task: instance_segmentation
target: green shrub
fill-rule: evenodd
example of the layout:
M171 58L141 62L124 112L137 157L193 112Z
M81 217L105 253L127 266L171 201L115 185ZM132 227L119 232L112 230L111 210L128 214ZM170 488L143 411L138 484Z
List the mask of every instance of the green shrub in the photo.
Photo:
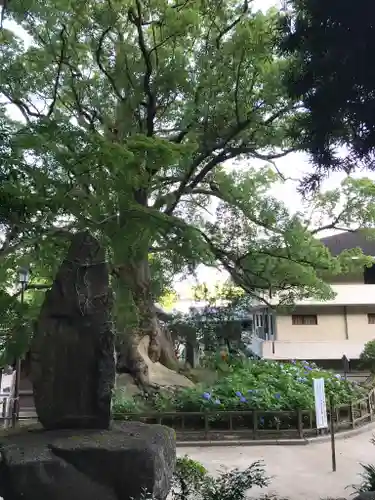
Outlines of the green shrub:
M112 400L112 413L116 419L116 415L123 415L129 413L140 413L145 411L145 404L141 401L129 395L126 394L121 390L116 391Z
M364 348L360 356L360 364L362 368L368 370L373 374L375 374L375 340L371 340L365 344Z
M237 365L235 369L210 386L202 384L176 392L173 398L169 398L167 405L169 410L186 411L201 411L205 409L230 410L261 409L279 411L277 410L314 409L313 378L324 378L327 397L333 397L334 404L346 404L353 400L363 397L363 390L355 384L344 380L339 375L317 368L316 365L305 362L283 363L259 360L259 361L243 362L241 366Z
M364 492L375 492L375 466L371 464L365 464L362 463L360 464L363 470L364 471L360 474L362 481L359 485L352 485L352 487L355 491L359 493ZM375 445L375 438L373 437L370 442Z
M189 498L189 494L196 497L201 489L204 482L207 478L207 471L201 463L192 459L185 455L184 457L177 459L172 485L173 499L176 500L186 500Z
M375 466L371 464L366 464L360 463L361 467L363 468L363 472L361 473L362 483L358 486L354 488L359 492L375 492Z
M327 398L332 398L335 405L343 405L364 397L364 389L352 382L344 380L341 376L330 371L319 369L315 364L304 361L298 362L284 363L262 360L244 360L240 362L236 359L233 365L229 364L230 371L212 383L200 383L191 388L180 389L173 392L160 393L151 402L153 409L160 412L179 411L185 412L211 410L239 410L254 409L274 411L303 409L304 410L314 410L313 378L324 378ZM142 405L127 400L115 401L114 406L117 411L125 413L137 411L142 411Z
M177 460L176 468L171 493L172 500L244 500L247 491L254 486L264 487L269 484L269 480L266 475L262 462L255 462L244 470L234 469L230 471L221 473L218 477L213 477L209 475L202 464L186 456Z
M215 478L209 477L203 484L201 490L201 496L202 500L244 500L249 489L255 486L261 487L265 487L269 485L269 478L266 476L264 467L262 461L257 461L244 470L234 469L230 471L222 473L219 477Z
M177 459L176 467L172 483L170 494L171 500L245 500L247 491L254 486L265 487L269 485L269 479L266 475L263 463L259 461L255 462L244 470L234 469L230 471L221 473L218 477L213 477L208 474L204 466L200 463L186 456ZM145 490L140 500L154 500L152 495Z

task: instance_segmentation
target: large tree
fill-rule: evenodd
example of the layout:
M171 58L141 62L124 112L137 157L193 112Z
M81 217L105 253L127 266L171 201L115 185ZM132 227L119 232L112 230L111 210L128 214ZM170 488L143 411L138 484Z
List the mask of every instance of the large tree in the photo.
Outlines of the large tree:
M302 147L310 152L314 163L317 169L308 181L316 185L324 174L340 169L349 172L355 168L363 166L374 170L375 126L375 71L372 62L375 46L374 28L375 4L370 0L359 0L355 2L348 0L337 1L315 0L287 0L287 14L283 20L282 52L288 57L292 56L293 62L286 74L286 82L290 97L302 100L306 112L300 114L294 131L302 140Z
M352 260L348 254L333 259L311 231L311 214L304 210L292 215L269 191L281 178L272 166L251 167L251 160L271 162L297 147L289 133L298 105L289 99L279 82L287 61L277 58L275 46L279 14L252 12L248 2L226 1L109 0L45 1L13 0L7 3L6 18L15 20L27 33L32 43L28 46L10 30L1 30L0 84L3 106L0 113L2 196L5 201L1 222L4 238L1 250L3 287L18 262L32 261L50 277L70 233L86 227L99 237L108 249L116 295L116 319L120 369L129 371L140 385L148 385L148 364L157 361L172 369L176 366L172 342L157 320L154 301L178 271L193 270L199 262L227 270L238 285L255 297L269 289L279 291L286 301L313 294L326 298L329 291L322 278L325 272L338 273L348 266L364 264L365 260ZM357 185L346 183L342 190L315 196L313 214L324 213L329 220L321 223L328 229L354 222L370 224L374 219L374 195L369 180ZM370 193L369 199L360 195Z

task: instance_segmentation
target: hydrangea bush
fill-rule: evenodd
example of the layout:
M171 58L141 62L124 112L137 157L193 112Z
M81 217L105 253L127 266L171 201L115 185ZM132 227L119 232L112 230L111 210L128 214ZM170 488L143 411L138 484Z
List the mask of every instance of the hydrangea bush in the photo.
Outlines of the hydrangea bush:
M203 384L199 384L192 388L182 389L176 392L173 397L169 394L164 396L160 394L153 403L158 411L201 411L205 409L220 410L236 410L257 409L274 411L303 409L307 410L314 409L313 378L324 378L327 398L333 397L334 405L343 405L364 397L364 390L355 383L344 380L341 376L330 371L320 369L314 364L303 361L284 363L262 360L244 361L241 366L237 364L235 369L221 378L213 385L208 387Z

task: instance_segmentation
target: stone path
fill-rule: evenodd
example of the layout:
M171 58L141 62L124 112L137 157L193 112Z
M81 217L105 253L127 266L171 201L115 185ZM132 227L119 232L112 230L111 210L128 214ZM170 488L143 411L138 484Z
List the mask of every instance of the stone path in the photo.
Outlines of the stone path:
M375 423L369 429L361 434L349 438L336 440L337 471L333 473L331 467L331 450L329 442L302 446L268 446L192 448L179 448L177 453L181 456L186 454L192 458L202 462L211 473L215 473L226 468L245 468L253 462L260 459L264 460L268 474L273 477L270 487L263 490L251 490L251 497L255 496L259 493L274 493L281 497L286 497L292 500L318 500L330 497L335 498L344 497L349 498L353 490L346 486L359 483L360 479L358 475L361 471L360 463L375 463L375 446L369 442L375 432Z

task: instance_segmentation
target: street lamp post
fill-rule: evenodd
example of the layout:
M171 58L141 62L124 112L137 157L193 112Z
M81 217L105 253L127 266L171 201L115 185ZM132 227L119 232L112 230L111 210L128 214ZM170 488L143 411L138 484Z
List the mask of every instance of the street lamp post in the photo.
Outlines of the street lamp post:
M12 427L15 427L18 419L20 406L19 403L20 376L21 374L21 356L16 361L15 385L14 386L14 396L12 414ZM24 303L24 293L27 287L30 272L28 268L24 267L19 269L18 274L18 281L21 286L21 293L20 300L22 306Z

